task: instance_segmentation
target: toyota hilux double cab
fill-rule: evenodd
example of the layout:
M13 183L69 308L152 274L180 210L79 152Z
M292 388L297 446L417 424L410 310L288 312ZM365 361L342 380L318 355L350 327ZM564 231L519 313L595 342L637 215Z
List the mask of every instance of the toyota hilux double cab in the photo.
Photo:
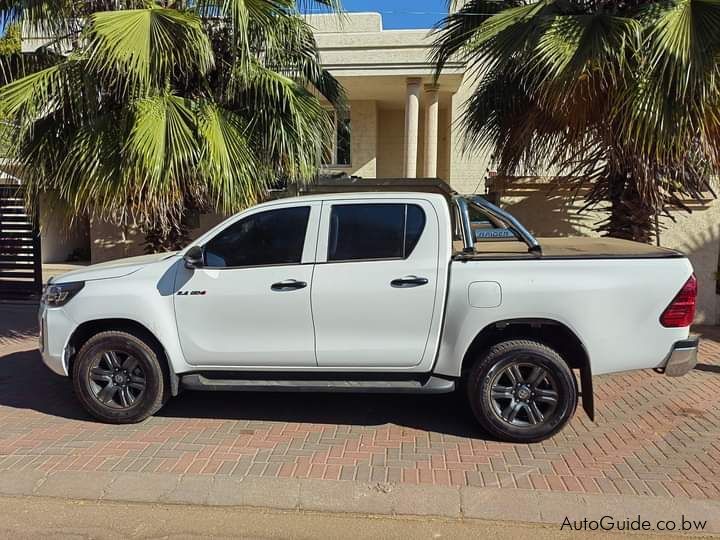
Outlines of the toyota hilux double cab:
M112 424L144 421L184 388L195 390L430 393L463 392L479 424L493 437L514 442L538 442L558 432L573 415L580 397L588 416L594 418L592 375L651 368L678 377L695 367L698 340L688 336L695 310L697 283L689 260L679 252L628 241L603 238L534 238L515 218L483 198L419 190L318 194L269 201L232 216L179 252L136 257L91 266L55 278L46 286L40 309L40 350L51 371L71 378L76 396L91 416Z

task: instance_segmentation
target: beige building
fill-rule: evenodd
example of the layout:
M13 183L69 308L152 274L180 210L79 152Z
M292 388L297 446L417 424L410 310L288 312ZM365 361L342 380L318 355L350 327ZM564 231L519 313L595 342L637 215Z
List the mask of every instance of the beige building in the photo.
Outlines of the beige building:
M460 191L473 192L480 188L487 169L483 156L464 157L460 151L457 133L452 128L470 88L462 64L450 63L434 84L434 67L429 58L432 39L428 30L383 30L381 16L376 13L354 13L341 20L335 16L319 15L309 16L308 20L315 29L323 63L343 85L348 95L351 131L350 160L328 163L324 169L367 178L414 177L439 177L449 182Z
M489 182L489 156L479 153L466 155L462 153L457 121L474 84L460 63L450 64L435 83L429 53L432 40L428 30L383 30L381 16L376 13L357 13L341 19L335 16L313 15L307 18L315 29L324 65L336 76L345 88L349 99L349 118L336 117L337 135L332 150L324 159L323 170L367 178L402 177L438 177L448 181L456 191L467 193L486 193L486 189L498 194L503 205L539 236L592 235L595 224L604 217L598 212L578 213L583 201L573 202L570 189L554 187L549 180L538 179ZM687 252L695 267L700 285L698 322L720 323L716 285L720 231L720 205L708 195L707 200L692 205L694 213L674 213L674 220L662 219L661 244ZM97 222L80 223L78 227L57 229L51 216L46 216L43 237L45 261L59 262L79 246L88 246L93 262L142 253L142 237L132 231ZM201 216L198 232L217 222L218 216Z

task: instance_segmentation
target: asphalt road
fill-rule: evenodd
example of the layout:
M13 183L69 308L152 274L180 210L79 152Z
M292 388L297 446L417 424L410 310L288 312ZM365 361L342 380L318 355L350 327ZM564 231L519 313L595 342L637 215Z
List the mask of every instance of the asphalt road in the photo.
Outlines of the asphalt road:
M0 497L0 537L8 539L50 537L59 539L171 538L322 539L350 538L357 539L425 539L460 538L507 539L530 538L537 540L571 538L618 538L609 534L560 532L559 526L535 525L522 523L355 515L291 511L285 512L251 508L119 503L111 502L79 501L37 497Z

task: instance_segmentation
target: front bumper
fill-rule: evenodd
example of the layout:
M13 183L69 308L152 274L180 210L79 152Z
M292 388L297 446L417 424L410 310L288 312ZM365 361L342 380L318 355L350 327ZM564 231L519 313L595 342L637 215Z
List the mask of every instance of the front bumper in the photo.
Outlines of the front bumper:
M676 342L673 347L664 365L663 371L667 376L674 377L682 376L689 372L696 366L697 362L698 347L699 339L696 337Z
M64 376L68 376L66 352L67 343L75 327L73 322L61 308L48 308L45 304L41 304L38 315L39 323L39 348L43 361L48 368L56 374Z

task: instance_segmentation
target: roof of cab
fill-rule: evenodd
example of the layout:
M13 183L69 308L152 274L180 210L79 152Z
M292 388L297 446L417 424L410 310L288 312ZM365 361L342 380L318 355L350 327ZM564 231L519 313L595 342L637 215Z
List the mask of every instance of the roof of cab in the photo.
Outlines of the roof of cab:
M335 176L320 176L314 181L304 185L289 184L285 190L272 193L276 197L268 203L279 201L287 202L298 201L305 201L386 198L424 198L431 200L442 196L448 202L456 193L447 182L438 178L370 178L350 177L345 175Z
M274 199L256 206L258 207L297 202L327 201L360 199L418 199L442 201L444 202L448 199L441 194L416 191L380 191L376 192L366 191L361 191L357 192L329 193L315 193L290 197L283 197Z

